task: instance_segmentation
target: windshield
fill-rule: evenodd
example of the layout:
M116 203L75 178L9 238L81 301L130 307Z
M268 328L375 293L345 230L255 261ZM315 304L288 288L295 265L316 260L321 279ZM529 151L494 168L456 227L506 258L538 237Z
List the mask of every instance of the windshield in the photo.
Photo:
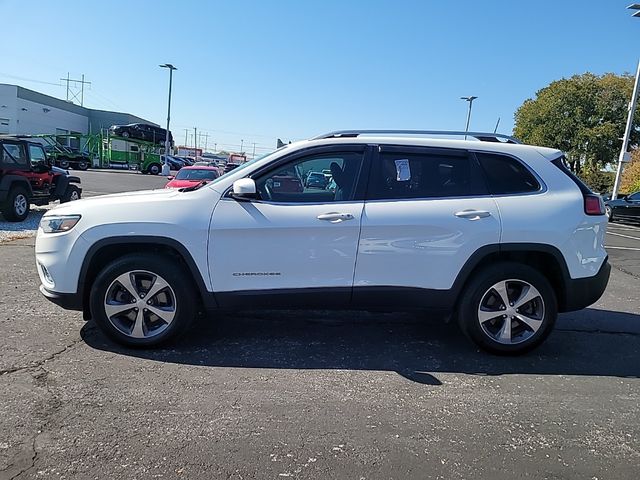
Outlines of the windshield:
M287 147L287 145L285 145L273 151L254 158L251 160L244 163L240 165L234 169L226 172L215 180L209 183L211 185L215 184L220 180L226 177L231 174L236 174L241 171L251 166L255 163L261 160L278 152Z
M175 178L177 180L192 180L196 181L203 180L212 180L218 177L217 171L208 169L181 169L177 174Z

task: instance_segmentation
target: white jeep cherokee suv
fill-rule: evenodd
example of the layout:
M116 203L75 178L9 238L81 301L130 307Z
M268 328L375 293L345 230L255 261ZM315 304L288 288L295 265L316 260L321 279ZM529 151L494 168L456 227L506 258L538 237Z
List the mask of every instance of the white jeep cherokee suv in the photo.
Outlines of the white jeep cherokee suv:
M497 353L522 353L540 344L551 331L558 313L581 309L597 301L607 285L610 269L603 243L607 222L602 201L566 168L562 151L518 144L508 136L469 133L472 140L442 138L444 132L408 131L341 131L286 146L262 158L250 161L209 183L178 190L157 190L105 196L72 202L49 211L40 222L35 249L42 294L66 309L81 310L116 341L133 346L152 346L168 340L185 331L198 310L213 312L219 309L296 308L390 310L422 309L439 311L457 319L463 331L482 348ZM332 172L326 186L306 187L304 181L311 172Z

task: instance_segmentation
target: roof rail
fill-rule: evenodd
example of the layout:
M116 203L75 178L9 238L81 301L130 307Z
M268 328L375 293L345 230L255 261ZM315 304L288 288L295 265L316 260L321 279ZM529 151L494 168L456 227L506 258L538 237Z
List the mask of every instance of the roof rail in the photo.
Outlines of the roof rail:
M314 137L312 140L326 139L331 138L344 138L357 137L363 135L413 135L436 136L460 136L471 137L481 141L492 142L500 142L514 144L521 144L522 142L514 137L503 134L495 133L477 132L426 130L397 130L375 129L367 130L343 130L335 131Z

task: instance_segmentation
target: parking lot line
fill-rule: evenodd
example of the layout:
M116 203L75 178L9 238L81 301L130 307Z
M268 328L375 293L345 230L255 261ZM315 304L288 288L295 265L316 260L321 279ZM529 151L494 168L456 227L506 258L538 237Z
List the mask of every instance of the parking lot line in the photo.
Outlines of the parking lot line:
M617 236L630 239L639 240L640 242L640 237L635 237L618 233L608 232L607 233L614 236Z
M640 251L640 248L630 247L611 246L606 246L605 244L605 249L610 249L625 250L636 251Z
M640 231L640 227L625 224L623 225L618 224L612 225L614 224L609 224L607 228L609 230L613 229L617 230L628 231Z

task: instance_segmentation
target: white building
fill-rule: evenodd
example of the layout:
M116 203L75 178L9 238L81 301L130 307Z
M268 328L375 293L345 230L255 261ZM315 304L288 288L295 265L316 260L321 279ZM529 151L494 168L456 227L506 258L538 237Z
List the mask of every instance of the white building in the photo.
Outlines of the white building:
M0 134L20 135L25 134L80 134L97 133L114 125L137 123L157 124L133 115L125 113L90 109L44 94L15 85L5 84L0 84Z

